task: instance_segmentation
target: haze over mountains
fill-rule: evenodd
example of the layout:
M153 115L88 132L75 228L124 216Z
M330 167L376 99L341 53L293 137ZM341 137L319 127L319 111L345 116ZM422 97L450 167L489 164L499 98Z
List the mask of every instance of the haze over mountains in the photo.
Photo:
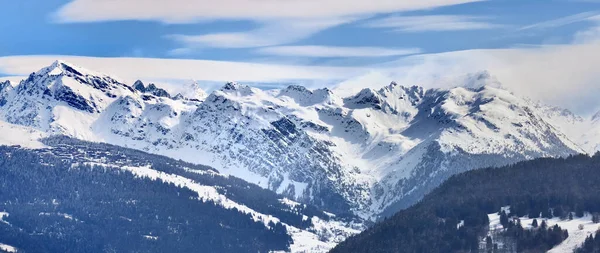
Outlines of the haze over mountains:
M262 90L238 83L229 83L208 95L195 85L187 94L171 94L152 84L124 84L107 75L98 73L61 61L57 61L48 67L33 73L19 84L4 82L0 91L0 115L10 128L35 132L41 136L60 134L83 140L103 142L160 154L190 162L212 166L222 173L233 175L301 202L313 204L334 213L349 212L373 220L411 205L451 175L467 170L491 166L499 166L533 158L595 152L600 142L600 129L597 125L598 117L587 120L566 110L534 103L508 91L487 72L475 74L460 87L445 90L403 86L393 82L378 89L364 89L348 97L337 96L336 90L324 89L311 90L293 85L281 90ZM589 131L574 131L574 126Z

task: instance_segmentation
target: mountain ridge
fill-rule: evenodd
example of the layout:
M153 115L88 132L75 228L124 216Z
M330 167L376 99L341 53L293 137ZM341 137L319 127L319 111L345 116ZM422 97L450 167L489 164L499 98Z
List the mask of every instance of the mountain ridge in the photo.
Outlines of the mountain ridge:
M10 123L29 127L50 134L62 134L89 141L99 141L165 155L190 162L213 166L223 173L236 176L301 202L310 203L333 212L351 211L369 220L409 206L451 175L480 167L500 166L537 157L570 155L584 151L557 128L548 122L551 117L541 112L530 102L507 91L487 72L474 75L466 86L447 89L426 89L417 86L405 87L393 82L379 89L365 89L351 96L338 97L335 90L326 89L310 90L294 84L284 89L265 91L232 81L207 95L204 100L175 98L154 85L149 93L138 85L127 85L105 75L86 70L58 60L47 68L33 74L0 97L0 101L7 101L0 108L2 119Z

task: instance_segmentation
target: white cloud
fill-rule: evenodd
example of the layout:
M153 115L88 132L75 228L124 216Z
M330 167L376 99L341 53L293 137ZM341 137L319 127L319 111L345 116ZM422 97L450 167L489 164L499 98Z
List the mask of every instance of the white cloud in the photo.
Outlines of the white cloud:
M261 23L259 28L243 32L217 33L198 35L170 35L168 37L184 45L184 48L191 49L195 49L204 47L227 48L242 48L259 47L283 44L294 42L308 37L323 30L345 23L353 21L349 18L329 18L327 19L303 19L283 20L264 22Z
M421 52L421 50L417 48L395 49L391 48L369 47L338 47L330 46L308 45L301 46L287 46L269 47L257 49L256 52L263 54L281 56L315 57L374 57L395 56L417 54Z
M378 66L379 70L359 79L360 82L349 80L342 84L343 89L355 91L365 87L380 88L382 80L390 81L394 80L403 85L418 85L429 87L445 88L461 85L460 80L464 80L466 74L487 70L500 81L503 85L517 94L554 105L562 106L584 114L594 113L600 108L600 101L596 98L600 92L600 72L596 69L600 64L600 40L593 43L506 49L490 49L459 51L446 53L410 56L394 62ZM379 82L370 82L371 78Z
M187 23L205 20L225 19L244 20L282 19L293 18L317 18L362 15L426 9L472 2L476 2L481 0L373 0L369 1L361 0L230 0L221 0L217 1L211 0L74 0L59 9L55 14L56 18L59 22L86 22L128 20L148 20L172 23Z
M363 26L375 28L391 28L397 31L406 32L418 32L441 31L481 30L499 28L503 26L484 21L487 18L475 16L447 15L427 15L423 16L395 16L383 18L367 22Z
M587 19L589 21L594 22L594 25L590 28L586 30L580 31L577 32L574 37L574 43L582 44L588 43L592 43L600 41L600 15L596 15Z
M574 42L577 43L588 43L596 41L600 41L600 24L598 25L593 27L587 30L578 32L575 34L575 38Z
M542 29L546 29L563 26L578 22L589 20L593 20L593 19L598 17L599 13L598 11L592 11L588 12L584 12L568 16L555 19L537 23L525 26L520 28L519 30Z
M55 60L60 59L94 71L108 74L125 81L130 82L137 79L148 80L196 80L220 82L231 81L258 82L279 82L299 80L336 80L348 78L364 71L364 69L347 67L323 67L265 64L255 63L197 60L142 58L107 58L57 55L44 55L42 56L14 56L0 57L0 73L11 75L27 75L50 64Z
M374 14L427 9L444 6L483 1L484 0L374 0L370 1L358 0L223 0L216 1L209 0L73 0L53 14L56 21L65 23L78 22L92 22L126 20L134 20L155 21L167 23L192 23L213 20L248 20L256 22L259 27L248 31L230 32L220 32L204 34L177 34L166 36L182 44L178 48L172 49L168 53L175 56L192 54L199 49L208 47L219 48L249 48L279 45L292 43L309 37L326 29L350 22Z

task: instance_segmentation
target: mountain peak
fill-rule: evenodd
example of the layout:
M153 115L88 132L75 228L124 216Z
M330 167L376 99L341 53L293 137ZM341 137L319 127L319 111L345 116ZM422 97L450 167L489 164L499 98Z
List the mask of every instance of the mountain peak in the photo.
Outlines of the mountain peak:
M145 92L146 90L146 88L144 84L141 80L137 80L137 82L136 80L133 86L134 89L139 91L141 92Z
M328 88L323 88L312 90L300 85L291 85L284 89L279 92L279 96L285 96L291 98L301 105L306 106L324 103L329 104L335 104L341 102L341 99L334 94L333 91Z
M72 67L76 65L70 63L63 60L57 59L59 60L56 60L50 65L54 67L63 66L68 66Z
M58 75L65 74L69 75L82 76L86 73L90 73L92 71L88 71L82 68L70 63L60 60L56 60L49 66L45 68L36 73L43 75Z
M347 107L355 109L358 108L371 107L375 107L379 109L381 108L382 99L378 93L374 90L370 88L363 88L360 92L353 96L344 99L345 105Z
M228 82L218 91L228 94L238 96L250 96L254 94L255 94L255 92L252 87L251 87L247 85L235 82Z
M392 92L395 90L401 90L406 93L418 91L421 92L425 89L423 87L415 85L409 86L407 86L401 85L394 81L393 81L389 84L387 85L378 90L384 92L385 91Z
M6 87L11 86L11 84L10 80L6 80L4 81L0 81L0 90L4 89Z
M149 93L155 96L160 97L166 97L170 98L170 94L165 90L156 86L154 83L151 83L147 86L145 86L143 82L141 80L137 80L132 87L136 90L142 93Z
M248 89L249 87L249 86L235 82L228 82L220 89L224 91L229 90L235 91L239 90Z
M300 85L292 84L285 88L283 91L284 92L289 93L287 92L300 93L305 93L310 94L313 92L311 91L305 87Z
M180 86L179 85L180 89L175 90L171 90L169 91L173 94L177 94L172 98L183 99L187 99L197 101L201 101L207 98L208 94L203 90L198 82L194 80L189 80L191 81L187 82Z

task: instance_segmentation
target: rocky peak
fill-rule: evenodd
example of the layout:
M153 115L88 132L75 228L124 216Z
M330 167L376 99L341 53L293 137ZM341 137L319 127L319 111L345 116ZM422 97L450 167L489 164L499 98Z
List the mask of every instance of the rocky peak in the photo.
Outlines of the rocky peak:
M249 96L255 94L255 93L250 86L243 84L242 84L235 82L227 82L219 91L224 93L233 95L238 96Z
M141 80L137 80L134 84L133 87L134 89L143 93L147 92L146 91L146 88L144 84Z
M161 97L165 97L170 98L170 94L165 90L161 88L158 88L154 83L150 83L146 89L146 91L156 96Z
M310 90L303 86L299 85L290 85L283 91L292 92L309 93L313 93Z
M169 93L165 90L161 88L159 88L153 83L151 83L146 87L142 81L138 80L134 83L133 88L136 90L142 93L146 93L151 94L158 97L164 97L169 98L171 97Z
M0 92L1 92L8 88L12 88L11 82L9 80L5 80L7 81L0 82Z
M250 88L249 87L249 86L235 82L228 82L220 89L223 91L237 91Z
M372 89L368 88L365 88L355 95L355 96L344 99L345 106L349 108L360 108L373 107L376 109L381 109L382 99L378 93Z

